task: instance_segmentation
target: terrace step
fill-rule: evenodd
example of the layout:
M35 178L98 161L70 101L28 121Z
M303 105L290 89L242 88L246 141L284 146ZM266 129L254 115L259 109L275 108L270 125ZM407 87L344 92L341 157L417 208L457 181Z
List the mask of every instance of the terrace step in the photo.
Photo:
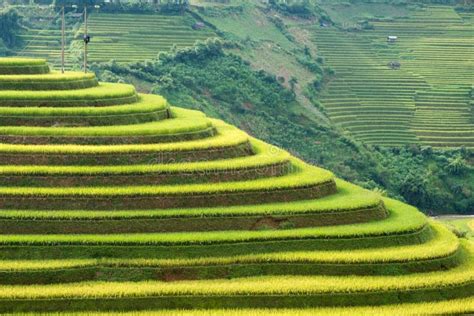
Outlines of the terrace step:
M35 145L44 144L84 144L82 145L106 144L110 145L117 144L154 144L166 142L175 142L207 138L215 135L215 129L212 125L211 121L202 114L196 111L173 108L170 110L171 118L164 120L139 124L106 126L84 127L36 127L14 126L6 126L0 127L0 142L7 144L31 144Z
M133 258L140 257L169 259L176 258L201 258L204 253L208 256L228 256L257 253L269 253L293 251L339 250L374 249L380 247L386 247L406 245L419 245L433 239L434 233L426 218L414 208L397 201L383 198L383 201L390 215L382 220L364 222L354 225L327 226L310 228L273 230L197 232L194 234L178 233L118 234L98 234L2 235L0 239L1 258L6 260L21 259L54 259L111 257L116 258ZM235 206L215 213L231 214L238 209L243 210L243 215L248 214L244 206ZM286 207L279 208L291 213L298 209L290 208L300 202L294 201ZM323 207L313 203L314 212L327 210L328 204L323 203ZM304 214L304 205L309 206L307 202L301 201L299 211ZM110 248L115 245L126 245L130 247L122 249L118 247ZM262 205L257 212L265 212L265 206ZM330 200L329 196L320 201ZM250 211L253 204L246 207ZM354 209L354 205L348 207Z
M146 144L116 145L30 145L0 144L0 164L7 165L100 165L155 164L202 161L240 157L250 155L254 153L247 134L218 120L211 120L212 124L217 130L216 135L205 139L185 141L176 143Z
M41 261L33 260L0 260L0 273L2 284L46 284L91 281L99 281L104 274L118 281L130 281L130 276L125 271L135 270L142 272L134 274L134 281L156 279L165 281L173 276L183 275L182 280L223 278L227 275L237 275L241 277L255 276L256 274L271 275L357 275L361 276L372 275L405 275L417 272L438 271L441 267L454 269L463 262L465 254L465 243L460 243L454 235L445 228L436 224L434 237L423 244L386 247L382 253L379 248L353 250L352 252L332 250L274 252L213 257L179 258L173 260L165 259L133 259L117 258L50 260ZM252 269L242 269L243 264ZM217 271L227 270L223 275ZM282 268L286 265L287 269L283 273ZM39 281L32 283L32 279Z
M169 107L167 101L160 96L138 94L138 102L129 104L113 106L99 107L0 107L0 125L7 126L43 126L47 127L90 126L120 125L135 124L159 121L170 117Z
M2 58L0 61L0 75L9 75L32 74L45 74L49 73L49 66L47 65L45 60L38 59L10 58Z
M98 85L98 82L94 74L87 74L75 72L70 72L63 74L56 72L50 72L41 76L36 75L7 75L0 76L0 90L69 90L90 88Z
M2 304L0 308L1 312L16 311L42 310L55 311L80 310L85 303L93 301L95 310L123 310L123 306L131 306L135 308L181 308L197 304L202 308L259 307L264 302L267 307L288 307L289 302L292 307L340 306L340 305L363 306L369 302L374 305L398 303L402 296L404 302L422 302L435 296L439 300L469 298L474 290L472 259L473 255L472 245L465 245L465 259L458 267L444 271L417 273L399 276L295 276L290 278L276 276L210 280L171 282L153 281L131 282L89 282L64 285L4 286L5 290L0 289ZM284 300L275 300L275 295L286 296Z
M111 187L104 186L98 187L71 187L55 188L33 187L0 187L0 208L9 209L15 208L26 209L35 209L39 204L50 210L73 209L102 209L121 210L133 208L140 209L188 207L202 207L214 205L238 205L253 204L257 202L284 201L292 201L300 199L310 199L323 197L335 193L337 189L331 173L315 167L307 167L300 161L292 158L293 172L283 176L245 181L227 182L221 183L174 185L146 186Z
M25 186L53 187L94 186L156 185L177 184L249 180L268 177L282 176L292 171L288 153L281 150L275 150L270 146L256 140L252 142L256 155L241 157L231 159L217 160L202 162L159 164L154 165L116 166L4 166L0 171L0 186L8 186L12 187Z
M198 208L159 210L131 210L119 211L101 210L94 212L83 210L62 211L28 210L1 210L0 215L0 234L92 234L131 233L183 231L189 230L198 231L233 229L257 230L271 224L267 229L282 229L290 225L296 228L317 226L338 225L367 222L373 220L385 219L388 214L379 196L351 185L341 180L337 180L338 192L328 197L312 200L304 200L289 202L250 205L246 206ZM11 227L13 220L17 225Z
M18 107L58 107L93 106L103 106L125 104L133 103L137 101L137 96L133 86L122 84L101 83L99 86L95 87L78 90L69 90L63 91L59 90L47 91L24 91L20 94L14 90L0 90L0 106L5 107L9 106Z

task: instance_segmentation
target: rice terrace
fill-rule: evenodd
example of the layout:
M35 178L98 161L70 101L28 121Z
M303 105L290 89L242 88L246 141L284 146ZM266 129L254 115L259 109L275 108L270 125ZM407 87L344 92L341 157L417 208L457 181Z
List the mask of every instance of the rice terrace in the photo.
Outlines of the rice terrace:
M474 311L474 6L472 1L319 0L253 1L229 0L107 1L95 0L7 0L0 7L0 315L10 315L473 315Z

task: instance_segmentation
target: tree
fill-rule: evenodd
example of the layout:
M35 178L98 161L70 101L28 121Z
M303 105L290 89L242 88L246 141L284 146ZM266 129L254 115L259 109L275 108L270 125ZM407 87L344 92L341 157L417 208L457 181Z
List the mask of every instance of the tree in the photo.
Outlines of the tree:
M295 88L295 87L298 82L297 78L292 76L288 82L289 82L291 90L294 92Z
M2 39L5 46L8 47L12 47L18 44L19 38L18 40L17 33L20 28L19 21L20 23L20 17L17 12L13 9L8 9L0 12L0 39Z
M448 165L447 163L446 169L450 174L455 175L460 175L464 173L467 169L468 168L466 163L462 157L463 156L458 155L458 156L451 158L448 159Z
M306 45L304 47L304 54L309 57L311 57L311 52L310 48Z
M409 173L405 178L401 184L399 190L402 195L406 198L408 202L417 206L422 206L426 204L427 198L427 182L426 177L419 176L412 173Z

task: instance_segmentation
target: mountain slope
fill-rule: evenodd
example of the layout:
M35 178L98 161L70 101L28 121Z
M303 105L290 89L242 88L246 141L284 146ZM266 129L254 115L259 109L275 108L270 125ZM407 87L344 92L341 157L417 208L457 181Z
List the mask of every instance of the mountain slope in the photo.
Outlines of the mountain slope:
M56 90L71 74L52 74L42 60L2 59L0 63L0 79L10 90L0 90L0 119L10 122L0 129L0 161L3 166L0 170L0 288L0 312L47 312L160 310L165 309L274 308L296 308L305 313L305 308L339 307L350 313L353 306L384 305L383 310L393 310L395 304L411 304L414 309L437 304L444 310L472 312L474 248L470 241L460 240L442 225L428 219L415 208L366 190L337 178L331 172L307 164L282 150L251 137L237 128L198 112L170 106L163 97L138 94L132 86L98 83L89 74L77 75L87 83ZM30 82L29 91L21 90L22 82ZM12 111L19 120L11 120Z

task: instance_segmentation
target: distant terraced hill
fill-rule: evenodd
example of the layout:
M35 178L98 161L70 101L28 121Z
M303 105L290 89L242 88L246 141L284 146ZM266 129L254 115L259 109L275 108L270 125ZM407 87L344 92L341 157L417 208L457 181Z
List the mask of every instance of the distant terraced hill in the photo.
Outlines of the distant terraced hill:
M219 309L237 309L233 311L220 311L222 315L345 313L409 314L418 312L455 313L474 313L474 246L469 240L461 240L440 224L428 219L415 208L335 178L331 172L305 163L282 150L253 138L232 126L198 112L171 106L161 96L138 94L131 85L99 83L91 74L51 72L43 60L0 59L0 256L0 312L108 312L171 309L170 315L186 308L194 315ZM270 311L258 308L277 308Z
M205 27L198 29L193 29L192 24L187 20L188 16L173 16L157 15L105 14L96 13L90 16L89 32L94 36L93 43L90 47L90 57L91 61L106 61L113 59L119 62L130 62L155 58L160 51L168 51L174 46L179 48L192 46L197 40L203 40L216 35L209 28Z
M332 120L366 143L393 146L416 143L438 147L474 147L474 119L472 87L474 80L474 45L472 13L458 14L451 6L432 6L424 9L410 10L406 16L389 19L370 20L373 29L354 32L344 31L335 27L323 27L317 26L305 27L312 33L312 38L329 65L336 71L336 75L322 95L322 101ZM400 63L401 69L392 70L388 65L392 61ZM399 37L395 44L386 43L390 35Z
M105 14L92 12L89 17L88 33L93 37L89 47L89 61L94 62L105 62L113 59L119 62L132 62L155 58L162 51L168 51L174 46L179 48L191 46L198 40L204 40L215 35L208 27L193 29L193 20L188 16L171 16L155 14ZM24 32L20 35L25 45L18 50L18 55L25 57L45 58L57 68L61 62L61 30L52 21L48 27L43 25L25 28ZM70 24L66 34L67 45L66 58L66 68L81 67L74 58L73 50L79 50L76 54L81 57L82 38L83 30L82 17L68 18L81 24L81 27L74 29ZM59 18L54 12L47 19L53 21Z

